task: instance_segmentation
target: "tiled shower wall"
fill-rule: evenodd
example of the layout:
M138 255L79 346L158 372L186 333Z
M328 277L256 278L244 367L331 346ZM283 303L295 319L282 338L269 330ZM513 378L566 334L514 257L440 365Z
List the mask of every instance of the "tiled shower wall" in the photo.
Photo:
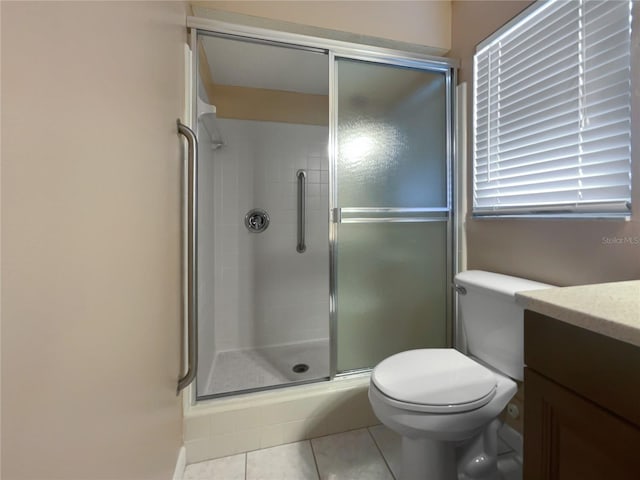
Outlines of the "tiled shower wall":
M201 158L211 162L210 169L201 165L201 176L206 176L208 182L200 182L201 195L200 214L212 227L212 240L199 246L200 268L209 269L212 285L200 293L201 347L221 351L307 341L328 338L328 281L329 277L328 236L328 186L327 127L269 122L217 119L215 129L226 145L216 150L203 143ZM301 254L296 251L297 213L297 186L296 173L298 169L307 169L307 251ZM270 226L262 233L250 233L244 226L245 213L254 208L266 209L270 217ZM201 190L210 189L209 196Z

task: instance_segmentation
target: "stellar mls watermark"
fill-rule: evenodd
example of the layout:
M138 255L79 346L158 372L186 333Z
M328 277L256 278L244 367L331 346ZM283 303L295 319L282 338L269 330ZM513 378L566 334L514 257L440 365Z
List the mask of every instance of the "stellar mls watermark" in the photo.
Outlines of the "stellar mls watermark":
M602 245L615 246L625 246L629 245L634 246L640 246L640 236L624 236L618 237L617 235L613 237L602 237L601 242Z

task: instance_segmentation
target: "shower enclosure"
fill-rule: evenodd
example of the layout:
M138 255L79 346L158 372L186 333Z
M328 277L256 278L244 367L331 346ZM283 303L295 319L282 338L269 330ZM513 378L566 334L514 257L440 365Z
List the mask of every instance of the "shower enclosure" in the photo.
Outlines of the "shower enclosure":
M260 30L221 27L217 31L193 29L194 73L193 122L199 143L197 170L197 297L198 369L195 395L200 399L324 380L370 369L387 356L406 349L449 346L451 337L452 211L452 90L454 70L446 60L379 49L354 48L348 44Z

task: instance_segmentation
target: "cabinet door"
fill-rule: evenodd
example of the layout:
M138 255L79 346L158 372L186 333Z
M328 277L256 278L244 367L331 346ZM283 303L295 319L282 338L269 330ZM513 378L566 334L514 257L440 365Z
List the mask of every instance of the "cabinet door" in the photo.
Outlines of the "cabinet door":
M525 393L524 480L637 480L639 476L637 460L640 430L633 425L529 369L525 369Z

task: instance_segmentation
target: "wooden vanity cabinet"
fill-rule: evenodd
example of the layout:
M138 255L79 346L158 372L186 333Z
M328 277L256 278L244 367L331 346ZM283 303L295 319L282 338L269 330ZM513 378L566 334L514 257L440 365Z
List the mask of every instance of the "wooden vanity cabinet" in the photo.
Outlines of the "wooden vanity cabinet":
M528 310L525 313L525 365L524 461L523 474L524 480L640 480L640 348Z

